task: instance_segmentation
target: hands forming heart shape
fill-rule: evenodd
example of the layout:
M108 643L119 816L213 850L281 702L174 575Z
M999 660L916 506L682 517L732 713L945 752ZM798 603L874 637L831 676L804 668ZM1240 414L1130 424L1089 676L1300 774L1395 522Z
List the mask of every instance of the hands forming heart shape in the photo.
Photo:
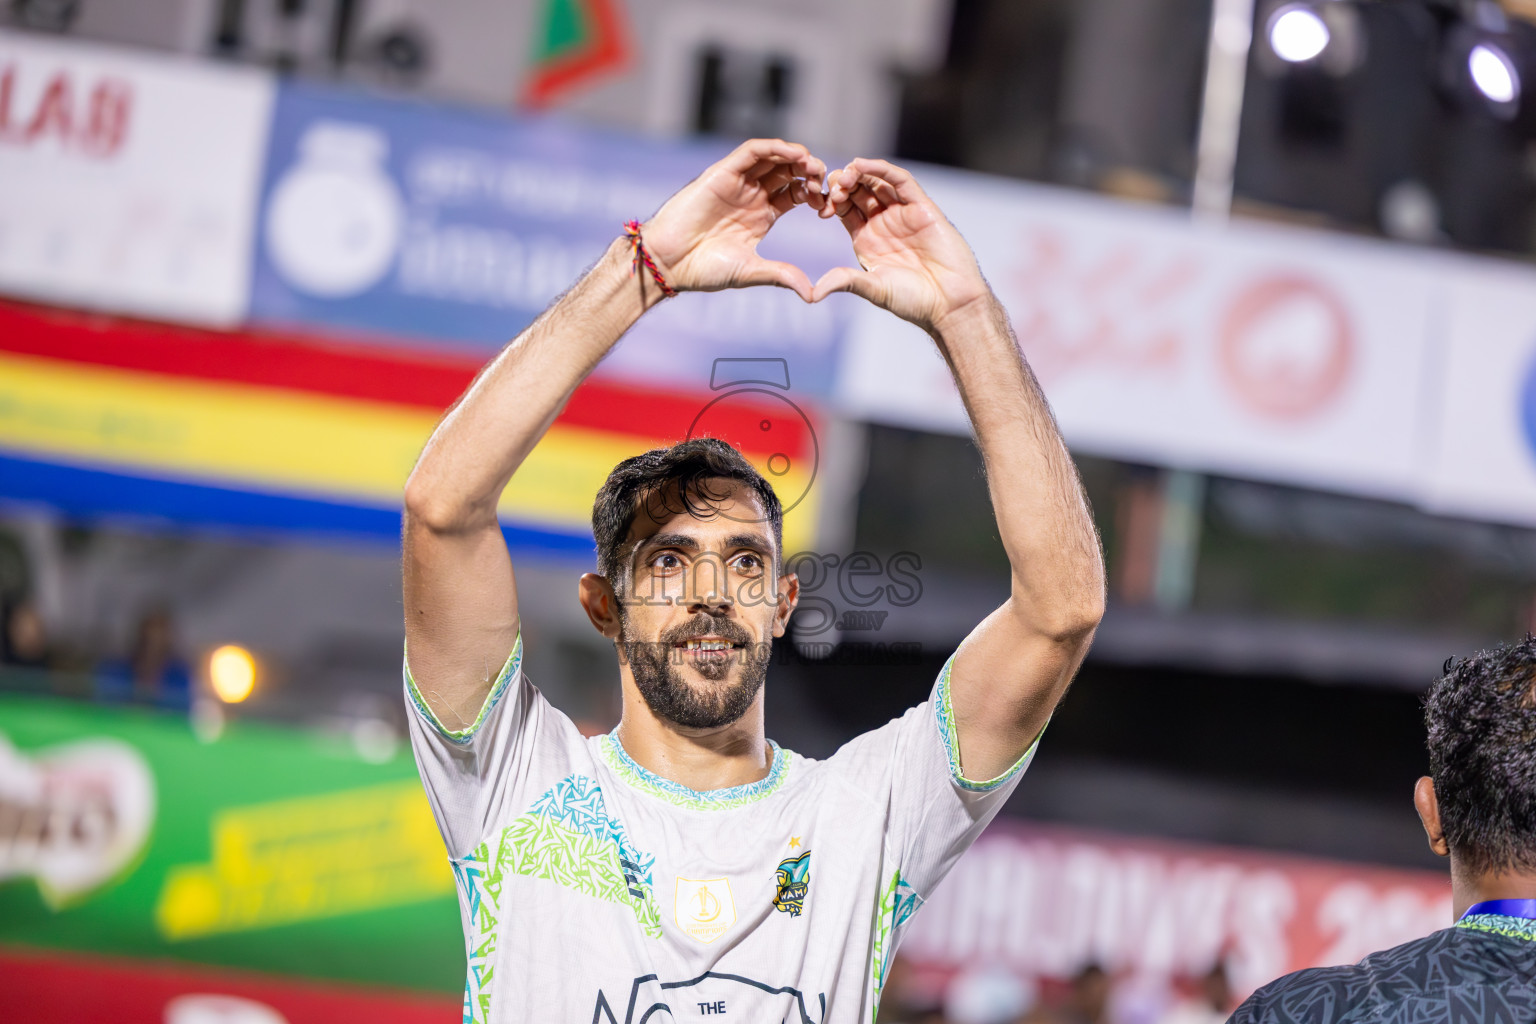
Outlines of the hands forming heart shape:
M642 228L645 245L673 289L709 291L769 284L794 290L805 302L816 302L835 292L852 292L933 333L957 315L986 306L992 294L968 245L908 172L883 160L859 158L828 174L824 163L802 146L778 140L755 139L744 143L670 198ZM757 246L778 219L800 205L808 206L824 219L839 218L849 235L860 267L834 267L814 283L794 264L768 260L757 254Z

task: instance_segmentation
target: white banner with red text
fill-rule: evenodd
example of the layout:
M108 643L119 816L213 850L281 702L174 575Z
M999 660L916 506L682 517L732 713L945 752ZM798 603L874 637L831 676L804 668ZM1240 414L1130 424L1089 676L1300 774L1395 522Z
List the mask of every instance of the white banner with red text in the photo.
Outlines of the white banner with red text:
M0 31L0 290L27 299L197 324L234 325L244 320L248 310L255 210L275 82L268 73Z
M973 246L1055 411L1068 443L1085 453L1409 500L1423 492L1426 374L1441 338L1437 323L1445 261L1398 247L1331 234L1251 224L1209 229L1193 223L1184 211L1147 207L939 169L924 169L923 184ZM850 412L878 421L960 432L969 427L950 375L927 336L872 309L860 309L843 354L839 395Z

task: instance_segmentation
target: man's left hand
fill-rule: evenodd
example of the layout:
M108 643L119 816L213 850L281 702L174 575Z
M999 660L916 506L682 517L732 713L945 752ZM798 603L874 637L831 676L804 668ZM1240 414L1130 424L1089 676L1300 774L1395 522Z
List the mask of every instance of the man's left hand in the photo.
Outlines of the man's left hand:
M859 158L829 176L827 202L818 214L824 218L837 216L849 232L861 269L837 266L823 275L813 288L813 302L841 290L856 294L933 333L939 333L953 317L983 309L991 302L991 291L968 244L908 172L884 160Z

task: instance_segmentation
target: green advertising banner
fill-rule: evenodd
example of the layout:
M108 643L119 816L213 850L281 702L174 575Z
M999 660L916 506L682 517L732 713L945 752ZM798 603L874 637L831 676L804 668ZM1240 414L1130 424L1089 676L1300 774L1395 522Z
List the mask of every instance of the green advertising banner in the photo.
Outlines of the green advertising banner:
M453 876L407 748L375 764L359 756L350 742L271 725L234 723L212 742L200 742L184 716L146 710L96 706L48 698L0 695L0 944L171 959L285 974L450 993L462 991L464 962Z

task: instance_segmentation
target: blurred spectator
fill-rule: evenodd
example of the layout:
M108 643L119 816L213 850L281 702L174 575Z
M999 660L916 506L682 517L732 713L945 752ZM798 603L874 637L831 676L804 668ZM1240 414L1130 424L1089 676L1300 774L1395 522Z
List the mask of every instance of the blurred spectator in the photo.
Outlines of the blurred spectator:
M878 1024L944 1024L942 1003L938 993L924 986L912 970L910 960L898 954L892 961L880 999L877 1016Z
M1038 992L1034 984L1001 967L966 969L953 979L946 990L943 1007L943 1017L950 1024L1012 1024L1029 1013L1035 1006Z
M948 1024L942 1005L935 1002L924 1003L920 1002L913 1006L908 1015L901 1019L907 1024Z
M1231 991L1224 964L1218 961L1200 980L1198 993L1195 997L1175 1004L1160 1020L1158 1024L1224 1024L1232 1009Z
M1155 973L1142 973L1118 979L1115 983L1108 1011L1109 1018L1115 1024L1163 1024L1163 1019L1179 996L1173 991L1168 977Z
M29 598L5 606L0 616L3 620L3 630L0 634L0 664L23 667L47 667L49 660L49 646L46 627L36 606Z
M1048 1021L1052 1024L1109 1024L1108 1009L1113 988L1112 981L1107 972L1098 964L1089 964L1074 976L1068 996L1063 1004L1048 1014L1033 1016L1032 1020Z
M190 706L191 674L189 665L176 650L172 617L166 608L158 606L148 611L141 619L136 630L130 655L127 660L116 659L103 662L97 671L101 697L108 700L125 701L183 710Z

